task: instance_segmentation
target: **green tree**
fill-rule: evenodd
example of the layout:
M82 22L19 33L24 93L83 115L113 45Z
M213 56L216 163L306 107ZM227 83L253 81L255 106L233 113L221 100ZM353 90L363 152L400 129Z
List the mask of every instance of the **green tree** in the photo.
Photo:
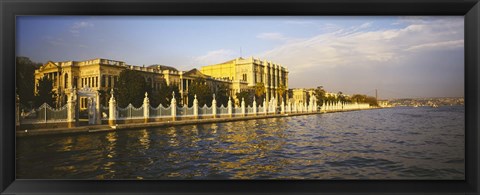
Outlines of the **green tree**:
M166 87L165 90L160 90L165 92L165 98L164 98L160 100L160 103L166 107L170 105L173 97L173 92L175 95L175 99L177 103L177 105L181 105L181 97L178 85L173 85L173 84ZM163 95L162 96L163 98Z
M136 71L127 69L121 72L118 79L117 85L115 85L115 94L117 105L121 107L125 107L131 103L134 107L139 107L143 104L143 100L145 96L145 92L147 92L150 90L147 85L143 76Z
M376 98L375 97L367 96L365 102L366 103L367 103L371 106L377 106L378 108L378 102Z
M35 97L35 101L36 107L40 106L45 103L46 103L51 106L55 106L56 93L52 91L53 87L53 80L50 79L46 77L41 77L43 78L39 79L37 87L37 93Z
M226 107L228 103L229 95L229 89L227 85L219 84L214 90L215 97L217 104L216 106L219 107L222 105Z
M324 86L318 86L315 90L315 94L317 102L317 105L322 106L323 106L323 101L326 99L325 94L326 96L326 92L323 87Z
M213 96L213 91L210 87L206 82L205 79L198 78L194 80L193 81L193 82L189 84L188 91L188 105L190 108L193 104L195 94L197 97L199 107L200 106L207 104L207 106L211 106L212 101L213 99L212 94Z
M237 93L236 92L236 96L238 100L238 105L236 106L241 106L242 97L244 99L246 107L247 106L252 106L253 104L253 100L254 94L253 90L246 90L248 91L244 91Z
M20 103L26 106L35 106L35 95L34 91L35 84L34 75L35 69L37 69L43 64L39 63L33 62L27 57L16 57L16 89L20 99Z
M161 81L159 90L151 92L152 95L149 95L150 104L154 107L158 107L159 104L162 104L163 107L167 107L171 104L172 96L173 96L172 92L174 92L177 105L181 105L180 99L181 101L181 99L178 87L177 85L172 85L168 86L165 81Z
M255 88L255 95L257 104L259 105L263 104L264 94L265 96L265 89L266 91L264 83L256 83Z
M337 94L337 100L341 102L341 103L345 103L346 102L346 98L344 94L342 93L344 92L339 91Z
M357 103L362 103L366 102L367 97L368 96L359 94L355 94L351 96L351 100Z
M98 90L98 91L100 98L100 104L104 106L108 106L109 104L110 94L111 93L106 91L106 90Z

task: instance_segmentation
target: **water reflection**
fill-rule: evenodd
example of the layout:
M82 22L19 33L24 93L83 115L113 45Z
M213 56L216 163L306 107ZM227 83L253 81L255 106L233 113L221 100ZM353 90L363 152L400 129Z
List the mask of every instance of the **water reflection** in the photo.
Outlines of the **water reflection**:
M149 131L148 133L147 129L144 129L139 132L140 133L139 142L142 147L143 145L143 149L146 149L142 152L145 153L145 150L148 150L150 147L150 140Z
M23 178L100 179L273 179L464 179L464 107L442 107L437 109L429 108L421 108L415 109L401 108L278 118L172 127L74 135L45 136L21 138L17 142L17 177Z

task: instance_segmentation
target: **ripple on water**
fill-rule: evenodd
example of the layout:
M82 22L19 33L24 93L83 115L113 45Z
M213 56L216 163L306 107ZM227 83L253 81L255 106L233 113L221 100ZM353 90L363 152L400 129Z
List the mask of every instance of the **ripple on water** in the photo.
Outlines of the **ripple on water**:
M334 167L348 167L353 168L372 167L384 167L382 166L397 164L394 162L389 160L383 159L364 158L362 157L352 157L350 158L345 160L339 161L330 161L325 164L327 164Z
M26 137L17 140L17 178L22 179L197 179L464 179L465 172L464 141L464 107L428 108L411 109L407 108L398 108L336 113L211 124L195 125L99 133L55 136Z

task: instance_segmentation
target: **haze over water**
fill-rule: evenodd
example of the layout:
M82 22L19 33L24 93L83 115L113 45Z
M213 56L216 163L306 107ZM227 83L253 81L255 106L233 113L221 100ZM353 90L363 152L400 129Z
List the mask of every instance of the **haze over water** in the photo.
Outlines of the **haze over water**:
M221 179L435 179L464 179L465 171L464 161L465 115L464 106L446 106L437 108L425 107L398 107L394 108L276 118L222 123L181 126L165 128L131 130L103 133L26 137L17 139L17 178L22 179Z

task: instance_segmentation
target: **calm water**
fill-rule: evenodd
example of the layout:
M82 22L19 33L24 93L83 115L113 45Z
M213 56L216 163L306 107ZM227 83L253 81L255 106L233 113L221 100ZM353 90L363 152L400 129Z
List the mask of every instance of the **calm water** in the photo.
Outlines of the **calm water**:
M96 179L464 179L464 106L432 108L428 107L413 108L409 107L302 116L176 127L73 135L42 136L21 138L17 139L17 178Z

